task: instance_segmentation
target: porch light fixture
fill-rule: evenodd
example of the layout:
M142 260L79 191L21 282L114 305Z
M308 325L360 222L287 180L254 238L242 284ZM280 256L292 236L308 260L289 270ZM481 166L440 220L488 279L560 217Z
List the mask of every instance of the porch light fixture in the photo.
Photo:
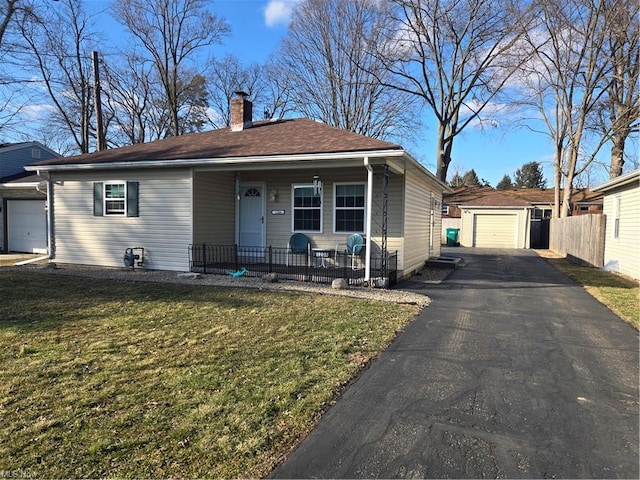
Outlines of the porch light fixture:
M316 196L320 196L322 193L322 182L320 179L319 174L318 176L317 174L313 176L313 182L312 182L314 194Z
M273 189L272 189L269 194L269 197L270 201L275 202L277 199L277 190Z

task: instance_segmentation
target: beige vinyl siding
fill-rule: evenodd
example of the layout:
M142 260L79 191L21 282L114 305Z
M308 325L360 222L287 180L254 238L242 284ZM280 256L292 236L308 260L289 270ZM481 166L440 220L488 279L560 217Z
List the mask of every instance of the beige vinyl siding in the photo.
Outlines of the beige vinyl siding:
M286 247L292 233L292 185L311 184L313 176L317 173L323 182L323 228L321 233L305 233L314 248L334 249L338 243L345 243L351 233L334 233L334 183L362 183L366 185L367 179L367 169L363 168L353 168L341 170L279 170L241 173L241 184L263 183L265 187L266 211L265 225L266 229L266 245L282 248ZM398 269L402 268L403 226L403 194L404 176L389 174L388 197L387 248L389 252L398 251L399 262ZM372 208L372 240L377 246L381 245L382 222L383 182L381 168L377 167L374 170L374 192ZM276 193L276 199L271 201L271 191ZM271 214L275 212L285 211L285 215Z
M63 263L86 264L117 267L123 266L123 257L126 247L145 247L145 268L161 270L188 271L189 267L188 245L192 243L191 207L192 201L192 190L191 171L186 169L168 169L164 170L114 171L110 170L75 173L52 173L54 196L55 261ZM93 216L93 182L134 181L139 182L139 217Z
M407 171L405 182L405 212L404 247L402 269L405 274L421 269L430 255L431 231L431 215L432 203L435 208L435 198L432 202L433 193L429 188L427 182L413 171ZM433 247L440 242L437 236L433 240Z
M606 217L606 232L604 260L605 264L604 268L613 271L624 274L640 280L640 187L637 182L625 186L605 192L604 201L604 213ZM616 198L619 198L619 219L618 238L614 238L614 233L616 213Z
M529 248L529 225L530 217L528 208L496 208L462 207L461 230L459 234L460 246L486 248Z
M231 245L235 244L235 209L236 205L235 182L234 174L230 172L194 172L194 243L201 244Z

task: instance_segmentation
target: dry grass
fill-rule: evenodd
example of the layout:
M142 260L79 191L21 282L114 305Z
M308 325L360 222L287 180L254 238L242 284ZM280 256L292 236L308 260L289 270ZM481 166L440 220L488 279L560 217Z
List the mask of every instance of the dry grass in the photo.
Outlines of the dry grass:
M260 477L266 475L309 430L347 382L418 313L418 307L335 297L234 289L120 282L0 270L0 470L44 478L109 477L143 478L170 477L212 478Z

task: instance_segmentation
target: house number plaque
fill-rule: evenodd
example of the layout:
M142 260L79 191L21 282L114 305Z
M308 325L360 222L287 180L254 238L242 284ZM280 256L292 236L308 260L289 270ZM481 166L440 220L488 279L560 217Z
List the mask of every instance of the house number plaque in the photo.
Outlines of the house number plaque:
M272 210L271 213L273 215L285 215L285 210Z

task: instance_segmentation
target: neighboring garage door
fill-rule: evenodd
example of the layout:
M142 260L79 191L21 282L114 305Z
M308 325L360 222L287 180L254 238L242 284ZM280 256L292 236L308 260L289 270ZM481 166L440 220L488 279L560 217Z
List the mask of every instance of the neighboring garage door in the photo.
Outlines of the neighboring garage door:
M41 253L46 253L47 249L46 215L45 210L45 202L42 200L7 200L7 230L8 250L14 252Z
M476 214L474 217L474 233L473 246L483 248L516 248L517 223L517 215L513 214Z

